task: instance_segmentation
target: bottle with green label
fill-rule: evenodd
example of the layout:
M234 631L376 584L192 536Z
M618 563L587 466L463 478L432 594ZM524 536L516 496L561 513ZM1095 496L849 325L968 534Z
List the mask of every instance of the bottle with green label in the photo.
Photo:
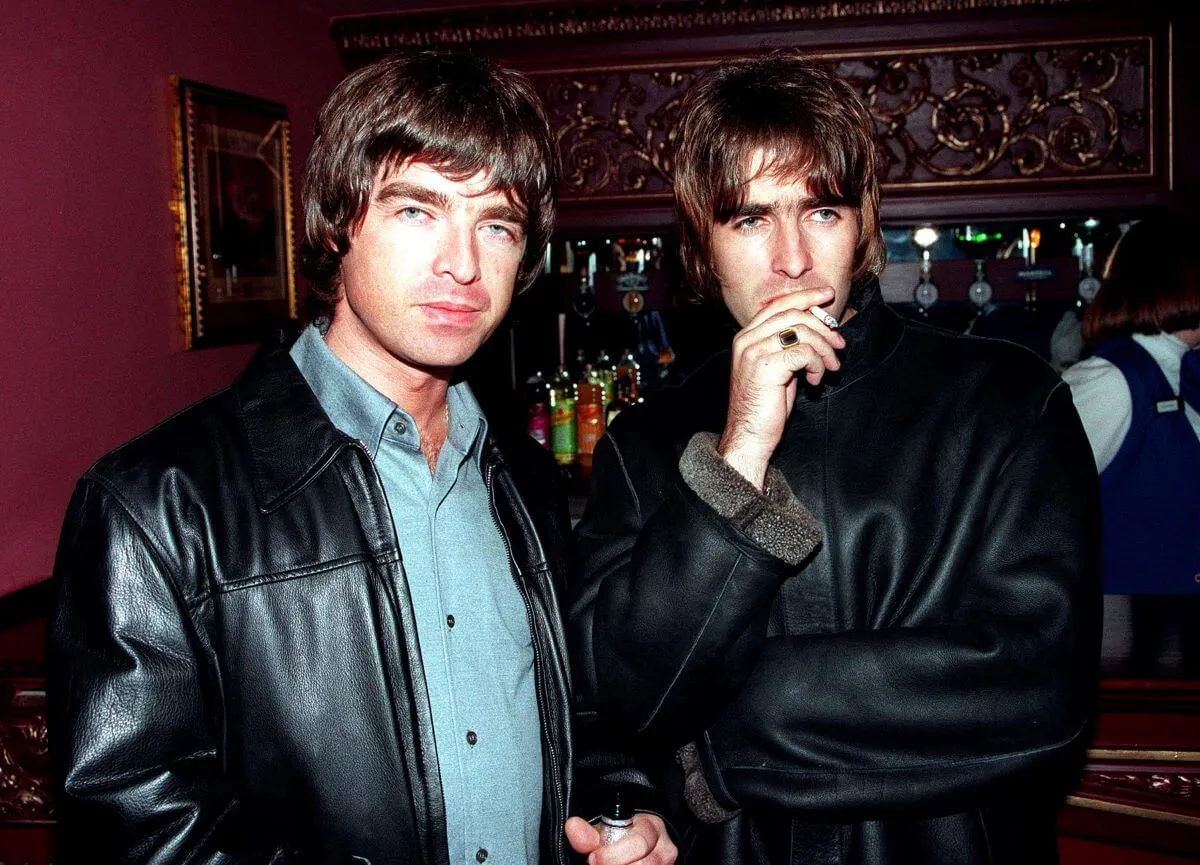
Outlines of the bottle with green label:
M560 364L550 386L550 448L557 462L564 467L569 467L575 462L577 449L576 386L565 366Z

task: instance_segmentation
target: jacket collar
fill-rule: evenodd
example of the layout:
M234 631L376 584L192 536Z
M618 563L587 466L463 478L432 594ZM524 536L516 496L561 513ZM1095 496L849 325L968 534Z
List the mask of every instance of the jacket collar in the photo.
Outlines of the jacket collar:
M841 369L826 374L822 384L816 388L807 388L811 396L816 398L835 394L868 375L888 359L898 346L904 334L904 321L884 303L877 278L872 278L851 290L850 306L857 311L845 324L840 331L846 342L846 348L838 354L842 361Z
M332 424L289 354L289 349L295 338L280 331L264 342L232 387L236 408L249 449L253 484L258 506L264 513L274 510L306 485L343 449L354 442Z
M298 492L326 467L342 449L356 445L354 440L334 426L289 353L298 334L279 330L267 339L231 386L236 408L249 449L256 503L264 514L273 511ZM481 461L495 469L507 469L502 431L495 424L487 423L487 435L481 446ZM479 415L486 420L487 411L481 410Z

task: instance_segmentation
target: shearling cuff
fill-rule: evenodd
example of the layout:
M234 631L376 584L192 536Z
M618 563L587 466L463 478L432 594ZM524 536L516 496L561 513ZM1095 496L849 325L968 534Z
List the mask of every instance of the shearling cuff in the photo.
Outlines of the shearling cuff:
M725 822L735 816L737 812L726 809L716 800L704 775L696 744L689 743L677 751L676 760L683 771L684 779L684 798L691 812L702 822L710 824Z
M680 458L679 469L686 484L707 504L723 517L729 520L769 553L793 566L799 565L816 549L822 538L821 526L808 510L796 499L781 472L774 467L768 467L764 491L760 491L724 460L716 451L718 436L712 432L702 431L694 434Z

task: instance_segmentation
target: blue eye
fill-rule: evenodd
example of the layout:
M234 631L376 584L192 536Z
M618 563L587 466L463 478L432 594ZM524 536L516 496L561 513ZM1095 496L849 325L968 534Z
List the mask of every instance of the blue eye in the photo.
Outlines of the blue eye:
M839 212L834 208L822 208L814 211L813 216L816 221L824 223L835 221L840 218Z
M515 229L503 224L486 224L483 228L486 234L492 237L504 240L509 240L516 241L520 235Z
M738 220L735 224L735 229L745 231L749 231L761 226L763 222L763 218L759 216L751 216Z

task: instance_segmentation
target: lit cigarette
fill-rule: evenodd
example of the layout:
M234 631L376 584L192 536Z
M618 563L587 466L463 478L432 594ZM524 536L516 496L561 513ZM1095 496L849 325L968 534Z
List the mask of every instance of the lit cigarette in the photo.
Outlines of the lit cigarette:
M839 325L838 319L826 311L818 307L814 307L809 310L828 328L834 330L838 329Z

